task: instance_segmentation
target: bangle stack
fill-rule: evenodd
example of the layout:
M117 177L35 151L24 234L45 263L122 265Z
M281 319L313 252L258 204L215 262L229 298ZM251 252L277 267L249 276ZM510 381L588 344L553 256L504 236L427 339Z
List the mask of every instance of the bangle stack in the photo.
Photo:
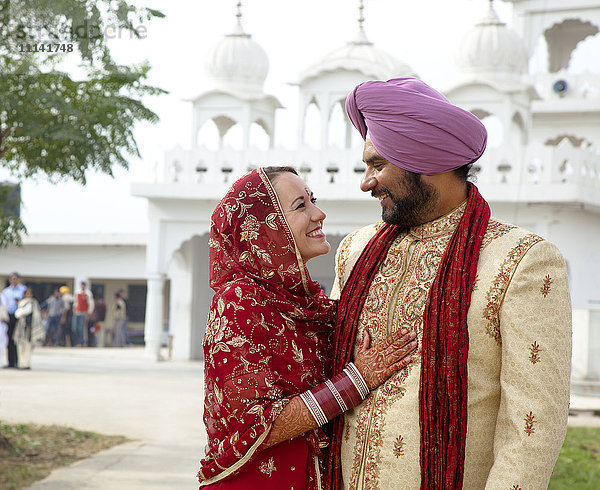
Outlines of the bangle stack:
M360 373L353 363L348 363L341 373L330 379L299 395L313 416L319 426L323 425L334 418L338 415L359 404L366 398L370 391L365 381Z

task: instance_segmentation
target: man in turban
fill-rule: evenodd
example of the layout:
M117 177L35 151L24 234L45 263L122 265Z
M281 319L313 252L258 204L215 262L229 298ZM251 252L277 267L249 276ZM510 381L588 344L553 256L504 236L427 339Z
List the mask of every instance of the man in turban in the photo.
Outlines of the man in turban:
M381 200L383 221L352 232L341 243L336 256L336 279L331 296L339 301L333 370L339 370L358 348L366 330L375 342L404 327L416 331L420 346L413 362L374 391L364 402L335 421L326 481L330 488L374 489L459 488L546 488L564 438L568 413L571 342L571 310L565 261L555 246L537 235L490 217L490 207L467 177L471 166L484 152L487 134L483 124L472 114L449 103L445 97L418 79L401 78L361 83L348 96L345 107L352 122L365 140L363 155L366 171L360 188Z

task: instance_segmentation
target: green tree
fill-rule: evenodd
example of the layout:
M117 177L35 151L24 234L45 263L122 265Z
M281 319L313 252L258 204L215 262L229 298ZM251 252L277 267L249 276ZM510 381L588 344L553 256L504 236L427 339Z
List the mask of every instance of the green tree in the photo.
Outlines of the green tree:
M11 173L11 180L21 180L43 175L55 183L69 178L85 185L87 171L96 170L112 175L114 166L128 167L128 156L140 156L133 132L136 121L156 122L159 118L141 101L144 96L161 94L165 91L145 84L150 67L147 63L131 66L119 65L114 61L107 43L107 33L140 38L145 34L146 24L153 18L165 16L160 12L152 9L136 7L123 0L0 0L0 164ZM20 218L14 214L15 205L13 188L0 188L0 248L21 242L21 236L26 230ZM76 77L57 68L65 58L78 56L80 76Z

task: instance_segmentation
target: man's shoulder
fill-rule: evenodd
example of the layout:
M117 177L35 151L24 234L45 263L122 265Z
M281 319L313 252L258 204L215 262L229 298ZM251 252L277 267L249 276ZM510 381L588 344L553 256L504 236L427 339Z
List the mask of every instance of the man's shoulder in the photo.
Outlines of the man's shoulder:
M480 265L482 262L495 263L499 261L505 264L509 262L516 265L526 256L548 255L559 261L564 260L561 252L554 244L535 233L525 228L493 218L491 217L483 239L480 258Z
M350 233L345 237L343 239L340 244L340 247L363 248L381 227L383 227L385 223L382 221L370 224L363 227L355 230Z
M501 248L525 240L536 243L545 239L525 228L491 217L489 221L482 243L482 249L489 248Z

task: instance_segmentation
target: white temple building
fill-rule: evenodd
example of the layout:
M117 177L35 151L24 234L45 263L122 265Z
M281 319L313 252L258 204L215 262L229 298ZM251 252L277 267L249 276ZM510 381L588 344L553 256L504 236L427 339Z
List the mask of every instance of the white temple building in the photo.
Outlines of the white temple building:
M150 227L146 253L148 288L145 336L148 354L157 355L164 323L169 325L175 357L196 359L202 357L202 339L212 294L208 284L208 236L211 212L234 180L256 166L289 164L296 166L313 190L327 216L325 228L333 250L348 232L379 219L379 203L358 189L363 170L362 142L342 109L347 93L357 84L365 80L417 75L408 65L370 43L363 28L362 1L356 37L302 71L297 80L299 112L296 149L290 150L273 147L277 111L282 106L275 96L262 92L269 67L267 52L243 30L238 2L237 23L233 33L224 37L209 58L206 70L213 85L193 99L192 147L169 150L154 182L133 184L132 193L148 199ZM589 36L597 36L600 25L600 3L592 0L509 0L513 5L512 29L496 15L492 1L486 14L464 37L455 57L459 75L445 87L437 87L453 102L480 117L491 132L487 151L474 167L478 185L496 217L520 225L555 243L565 256L570 274L574 329L573 378L583 386L588 379L600 379L600 147L600 74L587 73L574 75L569 72L569 61L578 43ZM309 262L312 277L330 288L334 277L333 253ZM197 137L206 124L215 124L219 135L218 149L210 149ZM242 132L241 149L233 150L222 143L225 136L237 124ZM530 60L546 50L547 70L529 71ZM320 143L316 149L307 145L305 135L317 125L320 129ZM264 132L262 149L252 140L257 131Z

